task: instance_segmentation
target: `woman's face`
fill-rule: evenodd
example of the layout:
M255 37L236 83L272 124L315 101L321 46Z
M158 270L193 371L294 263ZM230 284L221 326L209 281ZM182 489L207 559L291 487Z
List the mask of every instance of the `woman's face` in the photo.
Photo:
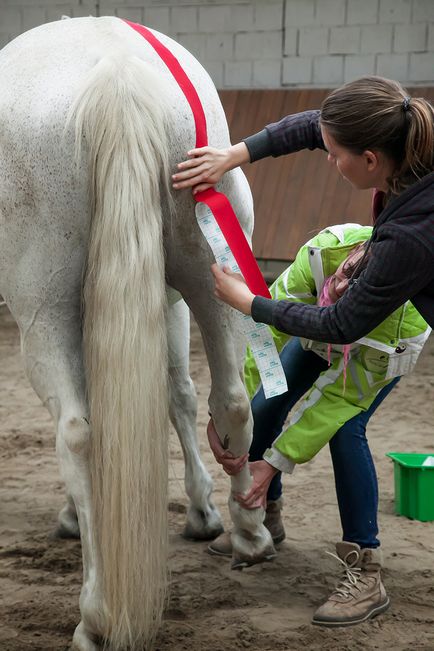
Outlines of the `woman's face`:
M328 161L336 166L339 172L351 185L357 189L377 188L387 192L388 187L387 178L389 178L393 170L393 166L390 161L380 152L365 151L361 154L356 154L344 147L338 144L334 138L328 132L326 127L321 124L321 130L324 142L328 152Z
M331 303L334 303L342 296L348 287L350 279L357 264L364 255L364 245L359 245L352 250L347 257L341 264L330 278L328 286L328 292Z

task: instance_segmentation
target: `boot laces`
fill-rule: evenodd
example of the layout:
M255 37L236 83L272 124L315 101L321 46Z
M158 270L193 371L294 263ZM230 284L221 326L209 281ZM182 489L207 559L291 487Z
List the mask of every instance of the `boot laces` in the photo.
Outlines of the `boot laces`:
M336 586L333 594L337 594L345 598L352 594L353 588L358 587L357 583L361 580L362 569L361 567L351 566L344 560L332 552L326 551L326 553L335 559L343 566L342 573L343 575Z

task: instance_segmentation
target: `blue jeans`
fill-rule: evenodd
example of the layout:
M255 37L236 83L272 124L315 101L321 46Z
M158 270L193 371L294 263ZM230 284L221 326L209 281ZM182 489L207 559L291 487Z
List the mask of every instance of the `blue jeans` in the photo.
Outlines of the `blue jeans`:
M336 433L330 441L329 446L333 464L337 497L343 533L343 540L357 543L363 548L379 546L377 520L378 498L378 487L376 473L366 436L366 426L371 416L400 379L395 378L379 392L369 409L360 413L345 423ZM292 338L285 347L280 355L288 386L288 393L266 400L262 388L255 395L251 404L254 421L253 438L249 455L250 461L260 460L265 452L281 432L287 415L296 402L308 391L321 372L328 368L327 362L315 353L303 349L298 338ZM282 494L281 474L277 473L271 482L267 496L267 500L277 500Z

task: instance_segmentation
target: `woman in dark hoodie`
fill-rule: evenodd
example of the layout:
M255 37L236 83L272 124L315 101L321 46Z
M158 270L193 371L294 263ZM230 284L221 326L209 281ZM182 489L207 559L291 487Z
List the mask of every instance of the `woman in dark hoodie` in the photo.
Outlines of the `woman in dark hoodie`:
M273 300L253 295L239 275L213 265L217 296L235 308L290 335L333 344L349 344L364 337L407 301L411 301L430 326L434 326L434 109L424 98L410 98L399 83L379 77L363 77L332 92L324 101L320 111L308 111L286 117L225 151L208 147L189 151L190 160L179 164L179 172L173 176L175 188L193 187L195 193L217 183L223 173L243 163L252 162L270 155L277 156L305 149L321 148L328 152L328 159L353 186L359 189L374 188L373 215L374 228L364 255L354 268L345 293L332 305L321 307L283 300ZM313 623L329 626L346 626L364 621L381 611L386 598L379 581L381 562L375 549L368 546L344 557L338 553L345 575L338 587L315 613ZM358 474L350 476L350 464L343 462L339 472L360 498L363 512L370 499L375 510L378 497L375 470L366 439L363 435L359 441L360 452ZM277 465L264 459L250 465L253 482L248 494L236 497L245 508L253 508L265 498L270 482L278 470ZM294 354L285 363L285 369L295 376L309 366L308 352L297 349L297 360ZM216 459L224 465L233 463L238 473L242 459L231 459L221 447L216 433L211 442ZM266 414L267 400L260 415ZM260 418L255 413L255 425Z
M434 325L434 109L424 98L410 98L399 83L379 77L362 77L335 90L325 99L320 111L310 111L288 116L224 151L208 147L189 151L190 159L179 164L179 171L173 178L175 189L193 187L194 193L216 184L225 172L241 164L258 160L267 156L278 156L305 149L322 149L328 152L328 159L353 186L359 189L374 188L373 217L374 229L369 248L369 260L343 297L334 305L321 308L253 296L238 276L214 267L217 295L223 300L259 321L273 325L281 331L330 343L351 343L368 333L407 300L411 300L430 325Z

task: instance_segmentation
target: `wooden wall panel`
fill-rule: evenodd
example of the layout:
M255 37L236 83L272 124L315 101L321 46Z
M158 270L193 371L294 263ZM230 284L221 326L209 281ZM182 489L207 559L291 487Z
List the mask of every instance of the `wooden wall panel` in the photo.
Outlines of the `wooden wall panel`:
M251 186L255 204L255 227L253 241L254 252L257 258L275 260L292 260L301 245L327 225L348 222L370 224L371 191L356 191L339 174L334 166L328 163L326 153L319 150L313 152L306 150L288 156L264 159L243 168ZM220 91L220 96L227 115L232 143L238 142L243 138L259 131L266 125L287 115L305 110L320 108L322 101L329 91L325 89L302 89L298 90L258 90ZM415 88L410 94L434 101L434 88Z

